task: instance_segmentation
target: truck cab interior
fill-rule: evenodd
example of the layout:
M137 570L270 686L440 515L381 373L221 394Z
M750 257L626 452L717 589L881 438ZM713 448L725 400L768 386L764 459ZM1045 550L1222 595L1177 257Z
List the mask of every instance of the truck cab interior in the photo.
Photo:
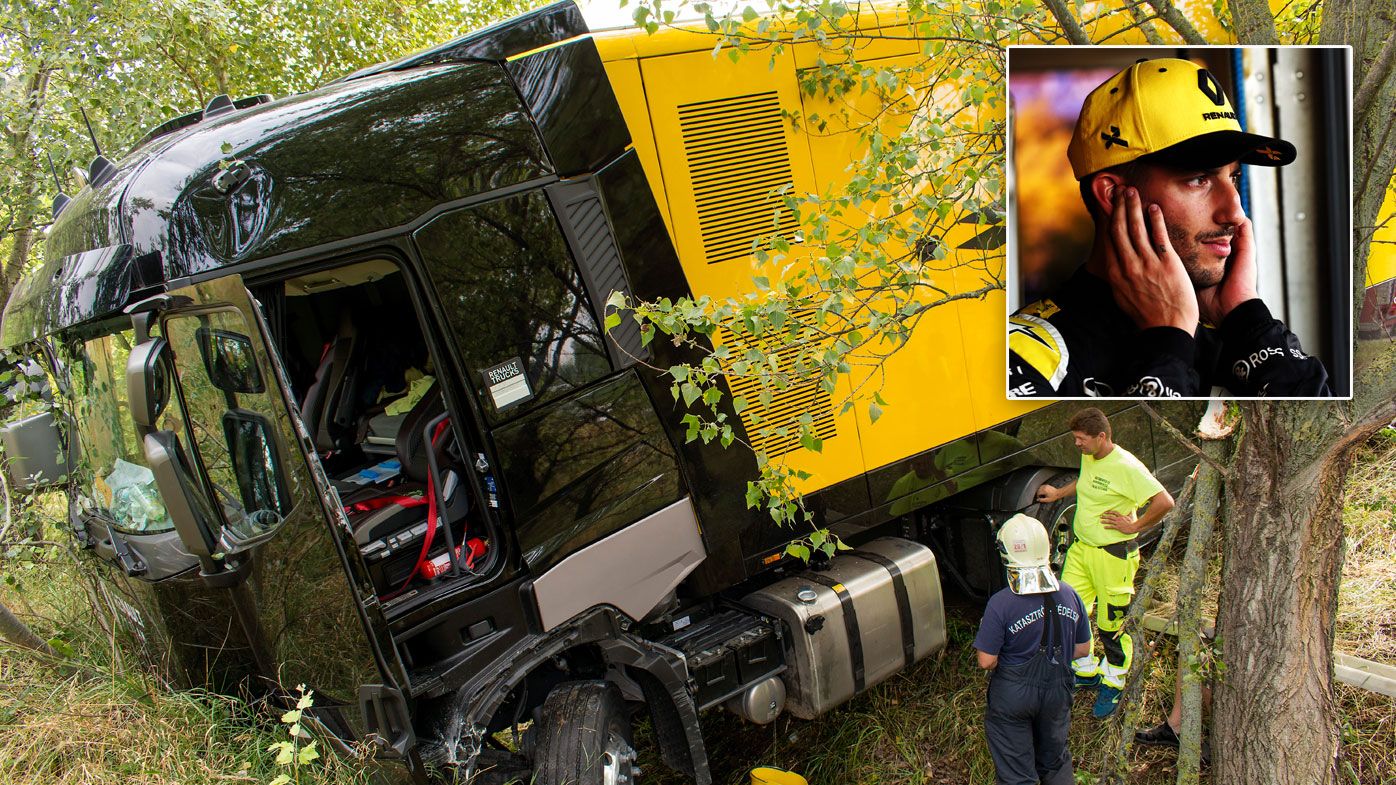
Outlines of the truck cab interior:
M371 259L260 284L252 288L264 311L272 341L280 353L302 421L348 517L359 548L380 598L386 603L443 581L466 580L485 571L494 554L484 507L476 496L471 460L447 414L435 366L404 275L394 261Z

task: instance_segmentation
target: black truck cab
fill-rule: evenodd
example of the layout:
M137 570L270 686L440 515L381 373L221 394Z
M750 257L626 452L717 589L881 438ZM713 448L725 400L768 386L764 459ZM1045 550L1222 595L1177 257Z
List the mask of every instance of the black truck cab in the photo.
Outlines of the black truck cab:
M616 291L647 300L685 295L689 287L601 62L575 7L566 2L286 99L215 100L205 109L160 125L119 161L94 164L89 187L61 207L45 241L45 264L22 279L4 313L2 343L43 354L65 402L71 525L150 664L222 691L304 683L316 690L315 717L331 741L375 740L375 756L394 772L424 780L438 767L530 767L537 782L625 782L633 768L629 713L647 706L666 762L702 783L711 781L698 713L719 704L758 724L786 710L811 718L944 646L940 570L970 592L987 593L1002 580L992 548L994 523L1031 504L1032 489L1077 464L1059 415L1042 410L881 469L885 483L957 460L957 477L931 471L902 499L872 501L866 476L831 486L807 499L819 522L844 533L856 550L815 571L782 555L792 536L744 500L757 468L751 453L686 439L662 369L687 357L681 345L644 340L631 322L603 331L607 299ZM1147 416L1115 405L1115 426L1155 445ZM1152 463L1180 478L1186 456L1158 445ZM526 726L524 749L506 748L494 734ZM1069 529L1069 510L1036 511L1060 529Z

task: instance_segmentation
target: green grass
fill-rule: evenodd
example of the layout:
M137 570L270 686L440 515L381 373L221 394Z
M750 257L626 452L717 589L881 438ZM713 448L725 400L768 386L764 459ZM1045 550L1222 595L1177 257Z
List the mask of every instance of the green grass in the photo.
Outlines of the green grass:
M1342 586L1336 625L1335 648L1355 656L1396 665L1396 429L1388 428L1361 449L1351 470L1344 513L1346 547Z
M27 655L0 649L0 781L9 785L90 785L94 783L140 783L180 785L199 783L266 783L289 769L275 765L271 744L289 739L285 726L276 721L280 712L236 698L199 691L172 690L143 673L114 674L109 667L97 680L61 675ZM352 762L330 758L302 768L300 785L355 785L369 781ZM86 666L101 664L88 658Z
M986 677L974 664L972 642L977 623L972 608L952 609L946 651L925 661L813 722L783 717L764 729L749 725L724 712L705 714L705 729L716 784L731 785L748 782L751 767L772 766L802 773L813 785L912 785L993 783L993 767L982 731ZM1112 741L1107 725L1089 716L1094 692L1080 691L1073 712L1071 742L1078 772L1099 772L1098 749ZM1130 756L1131 782L1154 785L1172 782L1176 774L1171 750L1138 749ZM1164 699L1171 700L1172 675L1159 668L1146 688L1142 723L1153 724L1162 717ZM646 785L677 785L685 780L664 769L650 749L641 758Z
M282 712L243 699L195 690L176 690L131 664L136 660L113 647L88 596L83 579L65 548L52 546L6 556L0 598L36 632L72 657L62 664L82 670L80 674L65 674L55 665L0 641L0 783L7 785L91 785L99 783L192 785L198 783L266 783L290 769L277 766L270 745L289 739L286 727L277 720ZM355 785L368 781L352 763L331 758L302 769L299 785ZM26 512L47 524L51 542L62 535L52 531L62 502L51 495Z

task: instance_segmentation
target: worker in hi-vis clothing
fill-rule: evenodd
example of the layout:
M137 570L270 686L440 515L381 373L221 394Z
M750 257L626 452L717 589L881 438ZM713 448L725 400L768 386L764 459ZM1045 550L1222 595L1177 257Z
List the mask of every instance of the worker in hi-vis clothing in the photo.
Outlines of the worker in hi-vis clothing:
M1116 708L1132 658L1132 639L1122 629L1139 563L1137 533L1157 523L1174 505L1174 500L1138 458L1113 442L1110 424L1105 414L1096 408L1086 408L1074 414L1068 422L1076 447L1083 453L1079 479L1059 489L1046 484L1039 488L1035 499L1046 504L1075 494L1077 501L1073 524L1074 540L1066 556L1061 578L1078 591L1089 613L1093 607L1105 657L1098 661L1089 651L1072 663L1078 687L1099 687L1092 714L1099 719L1109 716ZM1147 503L1147 510L1141 515L1135 515Z
M1050 565L1051 545L1045 529L1037 519L1018 513L1003 524L996 539L1007 572L1008 586L990 597L974 643L980 667L991 671L985 716L986 734L999 785L1073 785L1074 777L1068 741L1073 693L1071 659L1090 653L1091 633L1085 605L1070 584L1059 582Z

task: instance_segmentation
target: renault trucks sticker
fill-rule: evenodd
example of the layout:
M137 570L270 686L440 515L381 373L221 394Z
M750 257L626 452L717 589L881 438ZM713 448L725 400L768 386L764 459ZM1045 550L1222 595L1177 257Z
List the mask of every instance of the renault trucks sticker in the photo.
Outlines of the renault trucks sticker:
M496 409L501 410L513 404L526 399L532 395L521 360L516 357L504 363L494 366L483 371L483 376Z

